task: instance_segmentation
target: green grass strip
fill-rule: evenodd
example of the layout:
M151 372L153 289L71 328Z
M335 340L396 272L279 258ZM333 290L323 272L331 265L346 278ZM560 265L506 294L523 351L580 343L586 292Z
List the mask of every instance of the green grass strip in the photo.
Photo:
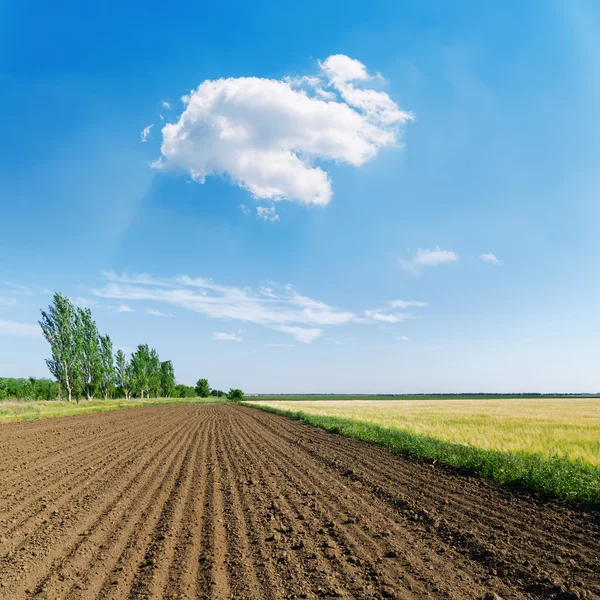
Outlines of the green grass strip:
M558 455L549 457L530 453L487 450L468 445L454 443L416 434L400 429L386 427L351 419L310 414L299 411L288 411L271 407L242 403L247 406L294 419L323 429L330 432L373 443L409 457L439 462L457 469L486 478L502 485L515 486L567 502L589 504L596 508L600 506L600 467Z

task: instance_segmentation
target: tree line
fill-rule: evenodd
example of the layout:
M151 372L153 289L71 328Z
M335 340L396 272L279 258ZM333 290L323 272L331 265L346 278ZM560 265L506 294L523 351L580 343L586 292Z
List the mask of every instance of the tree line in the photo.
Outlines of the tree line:
M58 397L58 382L44 378L10 378L0 377L0 400L14 398L32 400L56 400Z
M173 397L176 381L173 365L170 360L161 361L157 351L146 344L139 344L128 361L122 349L113 354L113 344L110 336L100 334L90 308L74 306L70 300L57 292L47 312L41 311L42 317L39 322L44 336L51 348L51 357L45 361L58 386L58 396L64 393L67 401L84 397L89 400L98 395L105 399L115 396L129 398L133 396L149 398L151 394L157 397Z
M241 389L230 389L229 393L216 389L211 389L207 379L199 379L195 386L177 384L173 364L170 360L161 361L157 351L146 344L139 344L128 360L121 348L115 353L110 335L103 335L99 332L90 308L76 306L65 296L56 292L47 311L41 311L40 325L45 339L50 343L51 357L45 361L55 380L45 379L34 379L0 378L0 399L13 398L40 400L66 399L79 401L82 397L90 400L98 395L106 400L111 397L140 398L155 398L226 397L236 401L243 400L244 395Z

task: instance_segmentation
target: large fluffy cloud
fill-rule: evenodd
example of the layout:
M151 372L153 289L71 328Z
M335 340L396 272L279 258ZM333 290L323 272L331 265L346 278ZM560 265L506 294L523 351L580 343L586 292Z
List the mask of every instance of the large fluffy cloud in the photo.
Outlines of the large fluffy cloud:
M386 93L365 87L372 80L363 64L344 55L334 55L319 63L320 71L315 77L290 77L280 80L248 77L207 80L183 99L185 109L176 122L166 124L162 130L161 158L153 163L154 168L176 168L189 173L193 179L201 183L210 175L224 175L245 188L256 198L275 200L292 200L307 204L327 204L333 195L328 173L314 163L316 159L348 163L357 166L374 157L380 148L398 143L400 125L413 117L396 105Z

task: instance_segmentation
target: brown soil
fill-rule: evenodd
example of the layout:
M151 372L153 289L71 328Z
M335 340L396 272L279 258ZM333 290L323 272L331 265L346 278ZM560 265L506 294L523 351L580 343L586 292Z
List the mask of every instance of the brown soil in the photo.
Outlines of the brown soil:
M351 598L370 599L457 598L554 598L563 600L600 597L600 514L522 496L475 478L461 476L438 467L407 460L381 449L254 409L227 405L148 408L0 426L0 599L39 598L174 599Z

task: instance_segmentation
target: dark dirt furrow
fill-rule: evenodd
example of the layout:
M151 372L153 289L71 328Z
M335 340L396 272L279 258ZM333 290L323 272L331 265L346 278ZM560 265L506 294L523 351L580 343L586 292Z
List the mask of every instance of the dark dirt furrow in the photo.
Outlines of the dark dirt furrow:
M341 475L363 485L364 489L384 498L386 502L409 516L415 516L430 528L437 529L439 537L459 547L463 553L501 575L502 579L511 579L515 585L537 589L541 597L547 596L549 590L576 582L584 572L593 580L597 578L597 565L600 560L600 543L590 544L590 540L600 540L597 514L567 508L554 502L539 501L525 495L512 493L477 478L459 476L445 469L393 456L383 449L372 447L370 452L356 453L356 441L333 435L281 417L277 420L265 419L265 413L255 413L254 418L292 443ZM527 556L545 557L546 568L540 571L537 567L539 560L531 561ZM515 522L515 514L521 514L521 523ZM563 536L565 525L569 528L569 536ZM304 440L308 429L312 435ZM290 438L284 432L292 432ZM440 495L440 486L445 493ZM423 507L429 507L424 514Z
M46 431L46 436L37 434L32 442L31 433L27 442L21 440L23 436L6 436L0 446L0 455L2 459L1 469L5 462L11 473L6 476L0 501L4 499L4 495L10 495L10 484L14 481L22 482L25 476L30 480L38 473L43 473L51 469L55 472L57 468L67 468L76 461L79 454L78 450L84 451L89 457L98 449L103 449L103 434L109 433L113 437L129 436L144 428L164 421L164 417L157 415L152 422L140 423L132 419L123 423L117 421L107 423L101 427L88 428L84 437L81 431L75 428L71 438L66 438L62 435L57 437L55 428Z
M156 455L150 450L145 455L141 454L139 458L146 459L134 468L121 472L116 471L110 486L99 486L89 490L89 497L94 503L94 511L81 511L81 519L72 521L60 531L53 529L42 533L43 537L38 537L34 542L49 549L47 554L37 553L34 560L29 560L31 566L28 570L32 576L44 565L50 564L42 578L32 587L39 597L60 598L66 596L66 589L71 586L79 590L85 589L84 583L87 570L83 564L87 557L87 553L96 550L102 559L104 545L98 541L94 542L94 538L101 534L101 529L113 511L118 511L120 503L134 490L139 479L147 474L148 469L156 460ZM168 441L163 448L174 438L178 437L179 430L186 426L168 432ZM54 542L50 546L44 543L50 539ZM94 569L101 559L94 561ZM73 532L78 532L74 537Z
M438 557L427 549L423 557L410 555L409 548L413 541L405 527L399 526L393 516L384 517L385 507L359 497L344 483L330 490L322 483L330 480L329 474L321 470L309 461L299 464L294 463L292 449L281 444L280 440L274 439L269 441L280 458L275 468L279 470L277 480L285 482L290 494L297 497L298 509L304 523L312 523L312 529L322 536L321 547L327 549L325 555L332 563L332 567L336 572L345 574L349 581L370 580L375 594L383 594L393 580L399 586L403 584L402 596L407 598L426 594L426 590L433 590L449 597L462 597L452 592L453 586L440 568ZM353 590L354 596L370 597L368 589ZM460 573L461 577L470 579L474 590L478 587L467 573ZM305 512L307 503L302 501L302 497L312 498L308 503L309 513ZM362 576L357 578L351 567L359 568ZM265 448L266 439L257 444L256 448Z
M473 599L492 591L506 600L590 600L600 597L600 515L597 510L568 507L414 460L408 460L382 449L254 409L230 405L154 407L0 426L0 526L0 599L76 599L259 600L343 598L416 600L438 598Z
M69 562L61 566L61 579L68 582L68 592L61 595L67 598L78 598L81 594L80 590L84 590L85 594L94 594L100 586L102 579L97 577L97 565L102 564L112 572L119 574L118 569L114 569L114 565L121 553L131 532L138 530L140 518L139 507L156 492L156 482L160 481L159 477L163 472L163 480L170 475L170 468L165 469L163 452L169 455L170 451L188 437L181 433L190 425L183 425L175 430L158 449L156 454L146 455L147 459L138 469L134 477L118 493L118 502L95 527L88 529L89 535L85 536L85 544ZM113 575L110 585L117 585L117 576ZM57 594L58 590L53 587L53 593Z
M283 482L272 462L271 456L261 456L254 440L242 428L238 428L240 449L250 460L249 469L245 477L248 489L248 503L263 508L256 511L263 534L263 538L268 544L266 559L273 563L277 574L276 584L284 591L287 597L293 597L299 587L298 582L307 580L306 571L312 572L314 576L308 579L312 585L305 586L302 591L310 597L325 595L348 597L348 593L344 584L345 576L332 567L332 557L323 551L324 544L319 544L316 533L321 524L316 522L314 531L309 531L304 512L301 507L302 501L297 499L287 484Z
M9 524L6 528L7 536L10 536L13 547L22 544L22 535L29 535L50 519L52 515L69 514L74 500L77 505L90 494L90 489L109 484L118 469L125 469L134 464L144 449L153 447L156 439L171 429L172 425L161 426L161 431L144 436L144 442L134 439L122 447L111 446L106 439L106 452L95 457L84 456L80 467L75 471L69 470L61 480L59 473L56 479L52 477L53 484L45 486L39 482L31 496L24 499L19 496L6 512L2 512L4 521Z
M542 535L546 545L555 543L562 547L565 541L550 528L540 532L538 520L533 518L524 523L522 513L513 503L515 491L503 490L484 480L471 477L471 483L479 488L479 493L476 497L486 493L491 486L497 503L496 507L482 506L481 502L473 501L472 490L448 490L445 499L464 515L468 513L476 521L486 521L493 520L501 530L511 526L523 533L531 532L538 542ZM261 425L294 443L321 460L340 469L346 469L339 461L348 459L348 454L355 451L354 441L340 436L334 436L334 443L331 434L318 430L320 434L304 445L302 436L306 433L306 426L293 420L287 419L273 423L264 420L263 415L255 416ZM355 457L352 466L361 467L372 475L376 475L385 480L391 473L402 487L414 480L414 473L410 462L404 460L390 464L381 461L381 455L385 450L379 449L380 455L370 453ZM546 502L556 510L557 516L562 515L562 520L570 520L571 532L589 535L589 520L580 523L569 509L552 500ZM419 482L421 495L429 495L432 499L437 497L438 488L426 478ZM596 519L594 529L596 534L600 534L600 519ZM496 509L502 505L502 512ZM438 468L445 469L441 464ZM526 499L529 494L523 494Z

